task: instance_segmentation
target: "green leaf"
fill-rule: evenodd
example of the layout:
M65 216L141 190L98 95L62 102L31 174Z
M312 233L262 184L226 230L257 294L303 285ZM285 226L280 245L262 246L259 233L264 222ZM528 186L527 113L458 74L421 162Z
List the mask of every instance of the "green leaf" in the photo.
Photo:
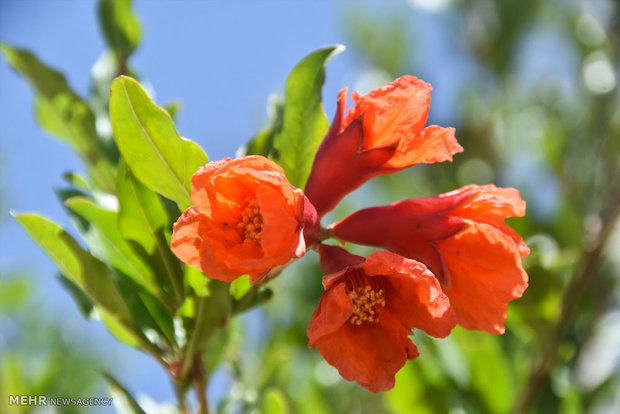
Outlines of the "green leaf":
M315 154L321 141L328 129L329 123L323 108L321 91L325 78L325 66L332 57L344 50L344 46L336 45L319 49L310 54L297 64L288 77L286 85L286 96L282 129L275 135L273 144L276 152L271 155L283 168L289 181L298 188L303 188L309 175Z
M112 278L108 268L103 263L92 256L81 247L72 236L59 226L47 219L35 214L24 213L15 215L15 218L31 237L56 264L64 276L74 283L105 310L115 317L127 323L131 321L131 312L119 292Z
M235 300L239 300L245 294L250 290L251 286L248 274L238 278L232 282L230 290L231 294Z
M155 236L158 231L165 228L169 225L168 215L157 194L153 192L137 181L128 168L121 162L118 173L117 190L117 196L119 203L118 223L121 232L125 238L138 242L149 253L154 253L159 246Z
M135 336L136 334L130 330L125 326L118 321L108 313L103 310L99 308L95 307L98 316L102 323L106 328L116 339L122 343L132 347L138 348L140 343Z
M117 196L119 203L118 226L122 235L125 239L134 241L141 245L150 257L157 276L161 283L173 292L178 306L183 300L183 272L179 261L170 249L168 241L171 226L167 212L158 195L144 186L132 174L122 161L119 167L117 189Z
M251 155L249 154L267 156L272 152L274 136L279 133L282 127L284 112L284 100L279 96L274 94L269 97L267 108L267 112L269 120L269 125L263 129L253 137L244 146L240 148L238 152L245 155Z
M115 140L124 159L137 179L149 188L176 202L182 211L192 204L190 195L192 174L209 160L200 146L179 136L168 113L154 103L137 81L124 75L115 79L111 86L110 113Z
M98 9L100 22L100 26L108 43L119 59L123 66L127 59L139 44L140 36L140 25L137 18L131 9L131 0L100 0ZM120 69L120 73L125 72Z
M184 358L181 377L185 377L189 374L191 365L194 360L194 357L204 349L209 338L218 330L223 327L230 318L232 307L229 283L211 279L208 284L209 296L198 297L195 303L195 323L191 330L191 334L187 349Z
M110 393L113 399L114 406L118 412L130 414L146 414L129 392L113 377L109 373L102 372L108 383Z
M93 314L93 310L95 306L92 300L85 294L83 290L78 287L75 283L68 278L61 274L58 275L58 280L69 293L73 299L76 303L80 311L85 318L91 319Z
M176 120L178 114L182 107L182 103L178 101L174 101L166 104L163 107L173 120Z
M69 86L64 76L40 62L33 54L25 50L14 49L3 42L0 47L5 57L14 69L22 74L31 84L37 92L35 100L35 111L38 122L44 130L56 136L73 147L89 165L91 174L97 185L106 191L111 192L114 187L114 177L115 169L108 157L107 150L97 135L95 127L95 119L91 110L88 106Z
M154 275L148 264L139 256L134 252L132 248L123 237L117 227L117 213L113 211L101 208L88 198L79 196L68 199L65 204L70 210L79 215L97 229L98 232L101 237L101 246L111 266L119 270L133 279L139 284L145 286L155 294L159 291L158 285Z
M194 267L186 264L184 267L184 275L183 280L187 289L193 291L193 295L201 297L204 296L209 296L210 292L209 288L209 284L212 280L205 276L201 271Z
M282 390L278 388L272 387L267 390L263 395L261 403L262 412L266 413L275 414L285 414L290 412L290 408L285 394Z

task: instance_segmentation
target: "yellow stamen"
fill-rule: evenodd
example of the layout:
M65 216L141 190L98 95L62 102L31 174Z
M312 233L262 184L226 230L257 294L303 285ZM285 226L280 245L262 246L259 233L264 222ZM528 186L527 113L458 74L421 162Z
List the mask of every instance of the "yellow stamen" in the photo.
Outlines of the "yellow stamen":
M364 322L378 322L378 316L376 315L375 306L377 305L386 306L385 297L383 289L376 291L368 285L364 287L359 287L355 290L348 292L348 294L354 306L353 314L350 320L351 324L360 325Z
M249 201L247 206L242 213L241 221L237 225L237 229L243 230L245 240L251 240L260 241L263 222L259 207L257 201L254 199Z

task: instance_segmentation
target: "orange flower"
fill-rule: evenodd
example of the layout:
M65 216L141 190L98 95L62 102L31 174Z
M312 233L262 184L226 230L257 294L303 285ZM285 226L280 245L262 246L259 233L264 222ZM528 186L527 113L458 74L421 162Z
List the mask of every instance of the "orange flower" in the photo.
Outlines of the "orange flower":
M293 257L301 257L305 252L304 225L308 233L316 234L318 225L315 212L300 190L293 187L287 180L282 169L274 163L261 156L245 156L232 160L228 158L206 164L195 173L192 180L192 199L195 205L187 209L175 223L171 243L172 250L182 261L196 267L212 278L229 282L244 274L249 274L254 283L274 267L285 264Z
M396 374L408 360L418 356L417 349L409 338L412 328L419 328L434 336L441 337L447 336L455 323L448 299L442 292L439 284L430 271L422 264L385 251L374 252L367 259L350 254L340 247L321 245L319 249L323 269L326 274L323 280L325 291L311 319L308 329L309 347L315 346L328 363L337 368L343 378L357 383L372 392L385 391L393 388Z
M305 193L321 216L330 211L344 196L375 176L390 173L421 163L432 163L452 160L452 155L463 150L456 140L453 129L434 126L425 127L430 103L431 85L412 76L404 76L362 97L355 91L352 96L356 106L345 115L347 88L341 90L338 96L338 106L334 120L315 157L313 168L305 189Z
M404 200L387 206L363 209L333 225L334 234L341 239L357 243L382 247L409 258L421 261L437 276L456 313L458 324L469 329L478 329L493 333L503 333L508 302L521 296L526 288L528 277L521 265L521 258L529 255L529 250L519 235L504 223L504 217L524 216L526 203L521 199L518 191L511 188L504 189L489 185L479 186L471 185L452 192L429 198Z

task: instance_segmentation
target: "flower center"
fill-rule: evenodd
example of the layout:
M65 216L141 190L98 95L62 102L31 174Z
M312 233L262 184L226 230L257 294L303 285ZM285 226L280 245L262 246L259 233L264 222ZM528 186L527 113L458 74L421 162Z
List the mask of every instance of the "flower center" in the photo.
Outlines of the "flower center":
M249 201L247 206L243 212L241 221L238 223L237 227L244 232L245 240L251 240L260 241L261 237L260 233L263 225L263 221L257 201L254 199Z
M364 321L378 323L378 316L376 315L375 306L378 305L385 306L385 296L383 288L377 291L367 284L365 287L359 287L354 290L349 291L348 294L354 306L353 314L350 320L351 324L361 325Z

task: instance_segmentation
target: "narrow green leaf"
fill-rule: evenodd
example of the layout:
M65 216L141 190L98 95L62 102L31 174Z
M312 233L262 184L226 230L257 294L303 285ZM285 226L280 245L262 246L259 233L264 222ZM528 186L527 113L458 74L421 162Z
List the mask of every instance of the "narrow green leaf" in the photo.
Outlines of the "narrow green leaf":
M155 236L158 231L168 226L169 220L167 213L160 200L157 194L147 188L134 178L130 170L121 162L118 173L117 190L117 196L119 203L119 213L118 218L119 228L124 237L130 240L134 240L144 247L148 253L153 253L157 248L157 240Z
M274 94L269 97L267 108L267 112L269 121L269 125L259 132L247 142L244 146L239 149L238 153L245 155L251 155L249 154L267 156L273 151L273 146L274 136L279 133L282 127L284 112L284 100L279 96Z
M210 292L209 287L209 283L214 279L210 279L204 275L201 271L194 267L186 264L184 267L184 275L183 280L187 289L193 291L193 295L200 297L205 296L209 296Z
M115 407L118 412L130 414L146 414L144 410L140 406L128 391L113 377L108 372L102 372L107 381L113 401Z
M321 141L328 129L329 123L323 108L321 91L325 78L325 66L332 57L344 50L344 46L336 45L323 48L313 52L307 56L294 67L287 80L282 129L275 135L273 143L275 151L272 156L283 168L289 181L296 187L303 188L309 175L315 154Z
M93 201L85 197L74 197L67 200L65 204L68 208L83 218L96 228L99 233L102 237L102 247L111 266L118 269L123 273L131 277L139 284L145 286L154 293L158 292L157 282L154 276L153 272L145 261L134 252L132 248L123 237L117 227L117 213L113 211L104 209L95 204Z
M92 300L88 297L81 288L76 285L73 281L61 274L58 275L58 280L69 293L78 306L79 309L83 316L88 319L92 318L93 310L95 306Z
M190 194L192 176L196 170L207 162L208 158L200 146L179 136L168 113L154 103L137 81L124 75L114 80L111 87L110 114L115 139L122 156L138 180L152 190L175 201L182 211L192 204Z
M136 16L131 9L131 0L100 0L98 9L101 28L108 44L115 53L121 62L125 62L138 45L140 38L140 25Z
M56 264L65 277L72 281L86 293L105 310L115 317L125 322L131 321L131 312L116 287L107 267L101 262L82 249L72 236L59 226L47 219L35 214L24 213L15 215L15 218L31 237Z
M128 305L131 311L134 323L138 330L148 336L148 339L151 343L159 345L164 341L168 340L169 346L173 346L175 342L172 313L177 310L173 308L167 309L163 307L162 303L132 279L122 274L118 275L117 284L119 291Z
M182 377L188 375L190 368L195 356L202 351L205 347L209 338L218 330L223 327L226 322L230 317L232 309L232 298L230 294L230 284L215 280L210 280L208 285L209 289L209 296L199 297L195 303L195 322L184 358L184 363L182 369Z
M251 287L250 281L248 275L245 275L238 278L232 282L230 290L231 294L235 300L239 300L245 294L249 291Z
M39 123L44 130L56 136L73 147L89 165L91 174L99 187L110 192L114 189L114 177L115 169L107 156L107 151L97 135L95 127L95 119L91 110L88 106L69 86L64 76L60 73L48 67L41 62L31 53L25 50L15 49L6 44L2 43L0 47L5 57L14 69L22 74L34 88L37 94L35 101L35 112Z
M99 308L95 307L98 316L102 323L106 328L116 339L122 343L132 347L137 348L140 346L140 342L135 337L136 333L133 332L126 327L105 311Z
M265 391L262 396L261 404L262 412L266 413L275 414L285 414L290 412L290 406L288 402L285 394L282 390L278 388L272 387Z
M134 241L141 245L150 257L157 277L162 284L173 292L178 305L183 301L183 274L180 262L172 252L168 242L171 226L167 212L161 201L160 197L143 185L132 175L130 171L122 161L119 167L117 189L117 197L119 202L118 225L121 233L125 239Z

